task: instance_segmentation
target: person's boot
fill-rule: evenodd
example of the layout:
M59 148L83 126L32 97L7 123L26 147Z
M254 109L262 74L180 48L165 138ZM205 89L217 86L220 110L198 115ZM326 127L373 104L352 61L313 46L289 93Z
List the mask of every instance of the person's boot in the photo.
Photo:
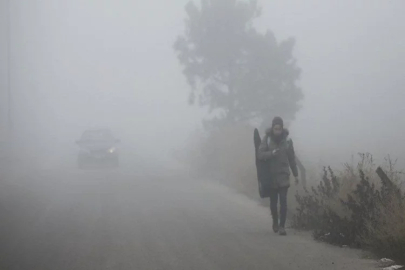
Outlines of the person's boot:
M287 235L286 231L284 227L280 227L279 230L279 234L283 236Z
M279 220L275 219L273 221L273 226L272 226L274 233L278 233L279 232L279 228L278 221Z

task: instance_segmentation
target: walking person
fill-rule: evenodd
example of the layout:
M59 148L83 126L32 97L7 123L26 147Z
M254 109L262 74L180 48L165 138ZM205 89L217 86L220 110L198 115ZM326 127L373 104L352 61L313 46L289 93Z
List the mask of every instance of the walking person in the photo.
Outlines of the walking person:
M271 180L270 187L270 207L273 220L273 231L282 235L286 235L285 227L287 211L287 197L288 189L290 186L290 167L295 179L295 184L298 184L298 173L293 144L292 140L288 137L289 133L288 129L284 129L283 120L281 117L275 117L272 122L272 127L266 131L266 135L262 139L257 155L259 160L269 160ZM278 213L278 201L280 201L280 216Z

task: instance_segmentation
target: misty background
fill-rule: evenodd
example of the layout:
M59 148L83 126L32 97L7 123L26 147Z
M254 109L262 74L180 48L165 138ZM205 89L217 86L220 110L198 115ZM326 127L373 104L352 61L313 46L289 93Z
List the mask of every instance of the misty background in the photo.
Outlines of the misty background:
M9 1L1 0L0 5L0 139L7 142L9 134L7 119L7 87L9 82L12 98L13 140L27 155L40 156L47 162L64 155L74 155L76 150L74 143L84 129L93 126L109 126L124 144L141 158L166 164L171 161L173 152L183 148L191 133L200 128L206 110L187 104L189 89L173 49L173 43L184 30L185 6L188 0L164 1L91 1L17 0ZM404 1L283 1L261 1L262 15L255 23L260 30L271 29L279 41L292 36L296 39L294 54L302 71L300 84L305 95L302 106L290 128L297 153L304 163L341 164L359 152L370 152L380 159L388 154L399 159L401 169L405 164L403 134L405 130L404 105L405 66ZM7 44L10 44L10 62L7 61ZM7 21L8 10L10 15L10 26ZM10 28L10 43L6 42Z

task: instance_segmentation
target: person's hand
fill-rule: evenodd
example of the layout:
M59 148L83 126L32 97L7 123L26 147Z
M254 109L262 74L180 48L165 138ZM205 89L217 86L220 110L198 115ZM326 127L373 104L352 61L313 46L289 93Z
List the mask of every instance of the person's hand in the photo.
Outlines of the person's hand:
M272 152L273 157L274 156L278 155L279 151L279 149L274 149Z
M297 176L295 176L295 185L298 185L299 183L299 177Z

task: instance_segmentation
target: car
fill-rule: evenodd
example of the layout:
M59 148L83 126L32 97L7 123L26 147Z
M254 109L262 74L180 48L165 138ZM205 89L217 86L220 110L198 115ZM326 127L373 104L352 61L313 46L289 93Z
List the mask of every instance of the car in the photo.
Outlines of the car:
M99 128L95 129L89 129L84 131L80 139L75 142L80 148L77 161L78 165L80 169L93 166L100 166L119 167L119 153L117 145L121 141L114 137L110 129L106 128Z

